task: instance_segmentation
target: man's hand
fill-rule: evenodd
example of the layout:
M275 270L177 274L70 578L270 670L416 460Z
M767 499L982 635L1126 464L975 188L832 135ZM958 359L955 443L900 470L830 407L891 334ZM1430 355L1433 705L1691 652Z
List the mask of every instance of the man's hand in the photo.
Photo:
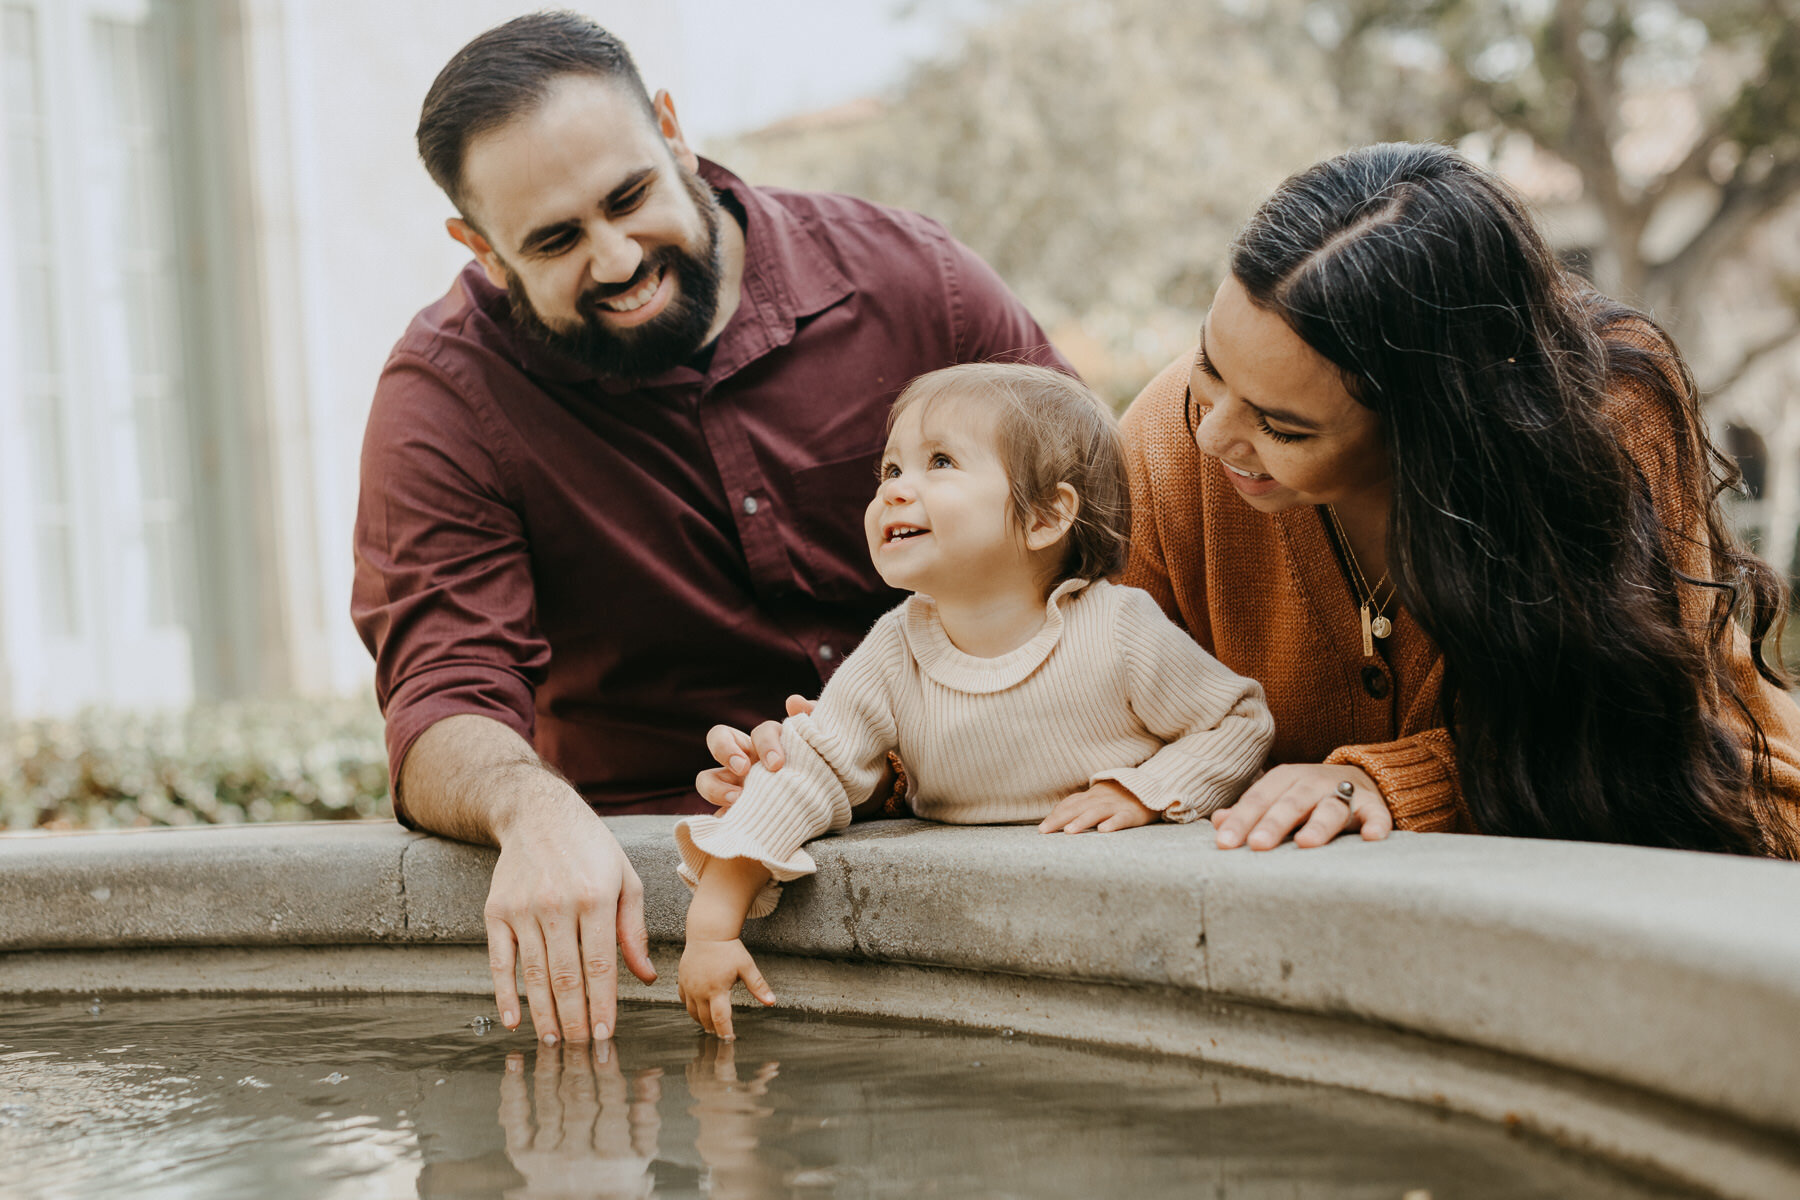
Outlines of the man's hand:
M534 1031L544 1042L606 1040L615 1025L617 983L615 941L632 973L648 984L657 977L648 957L641 882L610 831L566 784L540 772L546 782L560 785L566 796L526 807L500 831L501 851L484 911L492 976L502 1023L511 1030L519 1024L516 966L523 980Z
M1091 829L1106 832L1146 825L1159 819L1160 814L1144 805L1126 789L1111 780L1103 780L1088 789L1068 796L1058 803L1038 827L1040 833L1079 833Z
M512 1030L520 1021L515 966L522 968L535 1032L545 1041L606 1038L613 1029L616 997L615 935L630 970L647 984L656 978L648 957L641 884L615 839L572 786L541 763L530 744L501 722L474 714L458 714L436 722L416 740L403 763L400 791L406 814L421 828L462 841L497 846L501 851L484 911L495 996L503 1025Z
M782 722L772 720L761 723L749 735L729 726L715 725L707 732L706 745L719 767L700 772L696 777L696 790L702 798L723 812L737 800L752 764L759 761L770 771L778 770L785 760L780 748ZM816 703L798 695L789 695L785 704L787 716L812 713Z
M689 936L678 968L678 988L681 1000L689 1013L707 1032L726 1040L734 1039L730 997L737 980L742 979L750 993L765 1006L774 1006L776 998L740 939L702 940Z
M1358 828L1364 840L1382 840L1393 830L1393 818L1374 780L1358 767L1339 764L1284 764L1268 771L1233 805L1211 813L1218 847L1227 849L1246 844L1255 851L1275 848L1292 832L1296 846L1304 848L1325 845L1346 829ZM1339 784L1349 781L1354 789L1347 799L1339 792Z

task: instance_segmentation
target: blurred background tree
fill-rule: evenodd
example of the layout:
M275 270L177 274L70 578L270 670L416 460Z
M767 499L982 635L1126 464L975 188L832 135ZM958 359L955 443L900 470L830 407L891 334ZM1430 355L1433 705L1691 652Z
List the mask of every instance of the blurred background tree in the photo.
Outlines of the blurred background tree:
M1284 176L1350 144L1394 138L1447 141L1511 179L1536 206L1559 253L1606 292L1651 311L1678 339L1709 395L1714 431L1744 464L1748 486L1735 518L1760 550L1792 573L1800 530L1800 175L1800 0L1108 0L1016 0L991 7L955 52L918 70L897 93L792 120L708 148L751 181L852 192L935 215L997 267L1091 384L1120 404L1189 344L1220 276L1232 231Z
M1782 222L1800 193L1800 2L1789 0L1323 0L1310 8L1310 26L1329 47L1338 89L1382 137L1463 140L1472 136L1491 147L1519 137L1577 171L1583 196L1602 217L1591 270L1600 288L1654 311L1682 342L1702 330L1707 294L1723 262L1754 244L1758 233L1777 225L1793 237L1793 221ZM1706 383L1721 389L1800 336L1800 277L1791 261L1773 263L1766 328L1717 348Z

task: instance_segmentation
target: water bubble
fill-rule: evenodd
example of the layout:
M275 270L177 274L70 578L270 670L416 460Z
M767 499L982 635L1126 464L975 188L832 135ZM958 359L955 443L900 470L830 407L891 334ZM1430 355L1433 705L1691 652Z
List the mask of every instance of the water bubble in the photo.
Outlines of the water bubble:
M338 1084L347 1080L348 1076L335 1071L315 1082L334 1084Z
M466 1023L465 1027L474 1029L479 1033L485 1033L496 1023L493 1017L485 1015L478 1015Z

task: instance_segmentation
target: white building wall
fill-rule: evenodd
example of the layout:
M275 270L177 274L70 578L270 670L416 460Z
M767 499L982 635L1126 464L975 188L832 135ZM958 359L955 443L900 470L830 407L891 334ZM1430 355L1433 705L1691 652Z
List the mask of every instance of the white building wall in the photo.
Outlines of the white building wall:
M0 216L15 230L26 201L53 215L42 233L0 244L0 716L38 716L87 706L181 705L209 692L333 694L366 689L373 669L348 620L358 456L366 413L381 364L414 313L444 293L468 257L443 231L451 209L418 162L412 138L424 92L449 57L476 34L535 6L511 0L0 0L6 88L0 90ZM628 41L650 86L680 91L679 18L672 3L570 2ZM121 224L145 204L131 147L153 145L178 210L153 229ZM158 104L124 98L118 43L169 89L174 141L159 142ZM145 355L144 320L177 314L170 367ZM192 565L179 614L155 568L173 555ZM151 487L165 459L190 487ZM161 458L145 457L153 436L188 441ZM58 591L57 555L68 543L71 585ZM42 181L29 150L41 133L48 147ZM42 453L57 438L70 447L57 463Z

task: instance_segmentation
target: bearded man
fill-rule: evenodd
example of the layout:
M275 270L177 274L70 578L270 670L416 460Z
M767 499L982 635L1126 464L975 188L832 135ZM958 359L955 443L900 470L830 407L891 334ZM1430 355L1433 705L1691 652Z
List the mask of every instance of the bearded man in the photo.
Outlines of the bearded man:
M517 966L536 1032L547 1040L609 1036L615 1012L615 931L632 972L650 980L639 880L598 815L709 810L694 791L711 725L754 726L793 692L812 696L880 613L899 600L873 574L860 526L892 399L912 376L957 362L1012 357L1067 369L1024 308L985 265L930 220L847 197L751 187L688 148L667 93L649 96L624 45L582 17L553 12L524 17L481 35L450 60L426 96L416 140L425 166L459 211L447 230L475 256L446 295L416 316L381 373L363 449L352 617L376 661L396 811L404 824L501 849L485 913L497 1006L509 1029L519 1024Z

